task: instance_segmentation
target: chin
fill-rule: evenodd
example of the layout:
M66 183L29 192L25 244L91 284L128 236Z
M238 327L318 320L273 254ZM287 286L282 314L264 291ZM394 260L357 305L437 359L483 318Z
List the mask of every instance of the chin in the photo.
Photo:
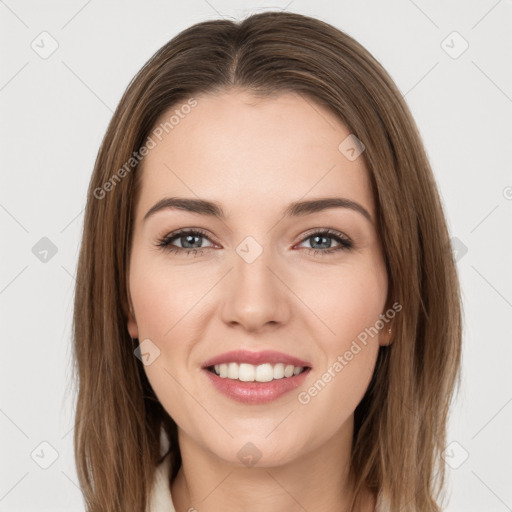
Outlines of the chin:
M254 433L237 437L228 441L225 438L222 443L215 441L208 447L213 454L228 464L240 467L276 467L285 465L291 463L300 455L299 450L303 446L302 442L293 443L288 436L279 436L276 432L274 438L270 439L275 434L270 434L268 438L268 432L258 435Z

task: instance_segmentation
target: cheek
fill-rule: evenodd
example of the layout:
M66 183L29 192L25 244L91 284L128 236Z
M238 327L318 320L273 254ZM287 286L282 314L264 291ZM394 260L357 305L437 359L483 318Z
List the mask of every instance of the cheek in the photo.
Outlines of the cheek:
M149 345L156 355L150 364L144 365L144 370L153 389L159 400L168 412L172 411L173 418L179 424L189 418L200 417L204 412L185 392L183 386L190 390L194 396L198 396L198 390L190 389L191 372L198 371L197 367L193 367L190 356L195 342L200 336L199 328L200 322L197 316L201 305L197 303L207 292L210 286L211 277L183 272L178 268L170 269L165 263L157 262L155 258L134 253L132 257L132 270L130 274L130 289L139 335L139 341L152 340Z
M309 310L308 317L319 324L320 328L318 339L327 354L333 356L335 352L342 350L344 346L366 329L374 325L383 311L387 294L387 280L385 272L377 262L370 261L364 265L349 265L329 268L329 272L317 273L297 281L296 287L300 287L299 296Z
M371 380L379 347L375 344L364 347L358 352L354 348L351 360L346 359L345 352L340 351L341 360L334 359L312 379L297 396L298 401L297 412L295 419L303 432L310 433L310 444L318 446L336 434L342 425L349 421L365 393Z
M188 382L190 369L188 365L190 349L195 335L190 330L192 315L186 316L190 311L189 300L183 299L184 295L193 296L190 287L178 288L180 284L175 276L176 272L168 274L157 272L153 266L151 271L140 277L134 276L132 297L137 317L137 323L141 342L149 338L151 342L150 346L158 354L149 365L144 365L144 370L151 386L163 408L171 415L178 425L186 425L193 426L195 421L201 416L202 411L183 389L190 389ZM196 390L189 390L194 394Z
M175 331L182 327L179 323L189 315L197 301L207 292L209 279L202 278L197 274L187 273L178 267L173 268L165 264L165 259L142 255L133 255L133 270L130 275L130 289L138 327L145 337L162 341L172 338Z
M317 290L313 293L313 281L303 289L312 291L307 295L301 295L306 303L322 322L322 335L317 336L316 340L325 357L297 400L304 408L304 419L321 417L330 418L327 422L333 430L350 416L364 395L371 379L374 369L379 348L379 336L376 324L383 312L387 293L387 280L385 271L376 264L350 268L341 268L327 280L319 279L315 280Z

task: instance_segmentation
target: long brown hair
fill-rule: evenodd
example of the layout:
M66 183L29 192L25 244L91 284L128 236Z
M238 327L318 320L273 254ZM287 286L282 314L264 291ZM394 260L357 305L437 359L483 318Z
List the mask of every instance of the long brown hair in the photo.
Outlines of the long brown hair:
M74 446L78 478L89 512L145 511L156 466L165 450L171 458L171 480L175 477L181 463L176 424L159 403L147 379L127 329L129 307L127 277L135 209L140 185L142 146L147 147L157 119L171 107L188 104L195 95L242 89L264 98L292 91L331 110L366 147L362 155L369 172L388 273L389 291L387 307L397 301L403 308L393 321L393 344L380 348L374 375L366 394L356 409L351 469L356 494L364 488L382 493L391 510L437 511L445 477L441 453L444 448L449 407L460 376L462 309L458 278L441 201L417 127L399 90L377 60L350 36L320 20L290 12L262 12L240 21L216 20L196 24L178 34L152 56L128 86L112 118L100 148L88 190L81 248L78 263L73 327L74 331L73 359L77 377L77 395ZM168 447L162 447L161 431L167 433Z

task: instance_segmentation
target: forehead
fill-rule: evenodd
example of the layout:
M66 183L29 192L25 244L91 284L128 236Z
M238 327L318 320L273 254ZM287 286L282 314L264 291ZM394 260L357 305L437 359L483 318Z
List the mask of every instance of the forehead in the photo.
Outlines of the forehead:
M280 207L300 198L340 195L361 202L374 216L374 208L368 174L363 158L349 159L344 149L352 136L348 128L330 111L309 98L295 93L284 93L271 98L258 98L246 91L232 91L223 93L194 96L194 103L184 101L175 105L161 116L153 128L151 136L156 144L144 159L141 195L141 205L148 208L157 200L170 194L211 199L246 211L252 204L256 207L269 206L271 201Z

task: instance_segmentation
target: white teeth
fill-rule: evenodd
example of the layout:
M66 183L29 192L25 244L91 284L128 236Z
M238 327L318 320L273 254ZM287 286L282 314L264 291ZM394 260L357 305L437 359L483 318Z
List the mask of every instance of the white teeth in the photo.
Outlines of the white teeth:
M253 365L247 364L240 364L239 369L239 377L238 377L240 381L249 382L254 381L255 377L255 369Z
M273 373L273 378L276 379L280 379L284 378L284 365L283 363L279 363L275 365L274 364Z
M266 363L256 367L256 370L255 381L260 382L268 382L272 380L273 380L273 368L271 364Z
M245 382L268 382L274 380L295 376L301 373L304 369L304 367L289 365L282 363L278 363L272 366L269 362L257 366L245 363L240 364L232 362L215 365L214 368L215 373L222 378L227 378L235 380L239 380Z
M238 379L239 375L239 365L236 363L229 363L228 366L228 372L227 374L228 378L233 379Z
M287 377L291 377L293 374L294 366L292 365L287 365L284 370L284 376Z

